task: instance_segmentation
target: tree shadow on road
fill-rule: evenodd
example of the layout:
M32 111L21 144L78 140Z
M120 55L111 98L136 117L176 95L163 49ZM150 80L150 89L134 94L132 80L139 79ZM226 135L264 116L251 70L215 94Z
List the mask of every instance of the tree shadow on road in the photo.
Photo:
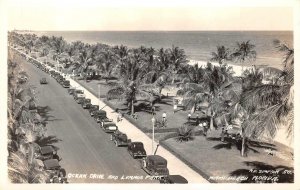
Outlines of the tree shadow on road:
M43 118L43 122L41 122L45 125L48 124L48 121L53 121L62 120L60 119L56 119L54 116L50 115L50 111L54 111L48 106L37 106L37 111L39 115Z

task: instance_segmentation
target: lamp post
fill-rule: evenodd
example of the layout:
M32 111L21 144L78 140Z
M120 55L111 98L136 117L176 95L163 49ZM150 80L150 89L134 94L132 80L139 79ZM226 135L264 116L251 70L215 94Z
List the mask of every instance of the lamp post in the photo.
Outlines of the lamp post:
M151 120L152 122L152 154L154 154L154 129L156 121L155 117L153 116Z
M100 83L98 83L98 103L100 107Z

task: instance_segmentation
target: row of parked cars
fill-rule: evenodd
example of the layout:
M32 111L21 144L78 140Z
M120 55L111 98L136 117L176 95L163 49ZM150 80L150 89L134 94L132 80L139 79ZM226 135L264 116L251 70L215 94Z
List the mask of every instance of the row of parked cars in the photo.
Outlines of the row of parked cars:
M61 159L58 155L57 152L58 148L52 145L45 145L47 146L37 147L35 149L34 159L35 158L41 168L46 171L50 174L48 179L47 179L46 183L68 183L67 181L66 174L66 170L60 166L59 161L60 163ZM43 71L49 73L49 69L48 69L35 59L26 57L24 54L20 54L27 59L27 61L31 63ZM39 80L41 84L47 84L48 82L45 77Z
M125 133L119 131L117 125L111 119L107 118L106 110L99 109L99 105L94 105L91 103L91 99L85 97L83 90L77 89L73 87L68 88L68 93L73 96L73 97L78 104L81 104L82 108L87 110L94 119L105 132L111 134L111 141L118 147L122 146L127 148L130 155L135 159L141 159L142 169L146 171L150 175L157 176L161 176L160 181L162 183L187 183L187 180L183 177L179 175L169 175L169 171L167 167L167 160L159 155L147 155L142 142L132 142Z
M60 73L54 70L42 69L43 67L41 63L38 68L40 68L54 78L60 84L65 88L68 88L69 95L73 96L74 100L89 112L90 116L94 118L94 119L105 132L111 134L111 141L118 147L126 147L130 155L135 159L140 159L141 163L141 168L148 174L154 176L160 176L160 183L188 183L188 181L183 177L179 175L169 175L169 171L167 167L167 160L161 156L157 155L147 155L142 142L133 142L128 138L126 134L118 130L118 126L112 120L107 117L106 111L99 109L99 105L93 105L90 99L85 97L84 91L70 86L70 81L66 80ZM55 168L55 165L57 168L59 164L51 161L50 165ZM41 84L44 83L45 79L41 79Z

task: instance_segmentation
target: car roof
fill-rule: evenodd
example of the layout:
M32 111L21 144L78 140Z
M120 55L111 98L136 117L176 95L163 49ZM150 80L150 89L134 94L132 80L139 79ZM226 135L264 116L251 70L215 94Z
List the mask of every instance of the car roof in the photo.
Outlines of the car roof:
M41 147L41 154L47 154L52 152L55 151L53 147L51 146L45 146Z
M108 122L103 125L105 126L116 126L116 124L112 122Z
M59 162L57 159L48 159L50 160L45 160L43 163L46 169L50 169L60 167Z
M179 175L171 175L167 176L170 182L177 183L188 183L188 182L183 176Z
M136 145L143 145L143 143L141 142L131 142L131 144Z
M149 160L153 161L154 162L158 162L156 163L160 162L163 163L167 163L167 160L164 158L158 155L150 155L146 158Z

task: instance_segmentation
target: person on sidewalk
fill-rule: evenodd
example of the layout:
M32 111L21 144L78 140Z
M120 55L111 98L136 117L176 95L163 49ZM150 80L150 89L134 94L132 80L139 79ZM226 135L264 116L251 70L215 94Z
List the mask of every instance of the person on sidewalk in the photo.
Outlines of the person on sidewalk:
M122 116L123 116L121 112L118 113L117 122L122 121Z
M163 127L165 127L167 114L166 114L165 110L162 115L162 123Z
M151 110L152 115L155 115L155 107L156 106L152 105Z
M199 115L197 112L196 119L196 125L199 125L200 122Z
M206 138L207 135L207 132L209 128L206 122L204 122L203 125L203 134Z
M176 111L177 113L177 104L174 104L173 109L173 110L174 115Z
M228 132L226 128L225 127L227 126L223 125L221 133L221 141L224 142L225 138L225 136L228 137Z
M191 113L189 113L188 116L188 123L190 123L191 115Z

